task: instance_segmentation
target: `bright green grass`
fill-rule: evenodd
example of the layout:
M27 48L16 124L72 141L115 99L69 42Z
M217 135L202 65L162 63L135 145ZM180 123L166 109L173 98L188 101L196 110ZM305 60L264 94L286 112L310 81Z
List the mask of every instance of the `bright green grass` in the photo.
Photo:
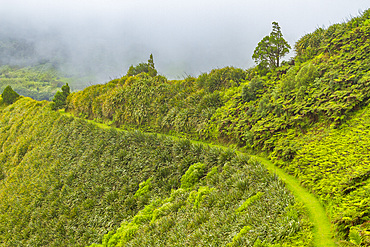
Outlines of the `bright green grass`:
M271 163L268 159L258 156L252 156L256 159L262 163L271 172L276 174L287 186L290 191L295 195L296 199L302 201L305 205L309 213L310 219L314 225L314 236L315 246L323 246L327 247L332 246L337 246L334 239L332 238L333 234L330 221L323 207L315 196L308 192L305 188L301 186L298 180L294 177L284 172L283 169L277 167Z

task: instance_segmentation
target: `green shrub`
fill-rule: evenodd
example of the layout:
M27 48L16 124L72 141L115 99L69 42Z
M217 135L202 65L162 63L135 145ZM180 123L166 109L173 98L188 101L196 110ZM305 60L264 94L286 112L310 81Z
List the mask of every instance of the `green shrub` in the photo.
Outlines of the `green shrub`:
M200 177L204 175L205 166L207 166L203 163L199 163L199 162L190 166L189 168L183 176L182 175L181 182L181 188L188 189L192 187L196 183L197 183L200 178Z
M4 90L1 96L2 96L3 102L9 105L14 103L19 97L19 94L14 91L11 86L7 86Z
M147 73L149 76L154 77L157 75L157 71L154 66L153 55L151 54L149 59L148 62L149 63L139 63L139 64L135 66L131 65L127 73L127 76L134 76L138 75L142 73Z
M208 92L212 93L217 90L222 91L231 87L240 85L240 83L244 81L246 77L246 72L241 69L232 67L224 67L226 68L212 70L209 74L204 73L197 79L197 83L198 87L203 87Z
M192 191L189 195L188 201L194 205L194 208L199 208L200 204L202 203L203 197L207 196L209 194L216 189L212 188L207 187L209 186L202 186L197 190L199 191Z
M153 178L149 178L149 179L145 181L140 183L139 186L139 188L134 195L134 197L140 197L146 195L150 192L152 185L151 183L152 179Z
M295 78L298 88L303 86L307 86L311 85L314 81L319 75L319 74L316 68L312 63L308 63L308 64L302 67L297 74Z
M236 212L241 212L245 210L253 203L257 200L258 200L262 197L263 193L264 192L258 192L258 193L250 197L244 201L242 205L238 208L237 207Z
M61 109L66 107L67 103L66 103L68 95L70 94L70 88L67 82L66 85L62 86L61 91L62 89L62 92L58 91L55 95L53 99L53 103L52 108L55 110Z
M243 101L246 102L252 101L257 99L257 97L263 93L262 90L264 86L264 83L262 79L258 77L257 78L253 78L249 83L248 85L244 86L242 90L241 95Z

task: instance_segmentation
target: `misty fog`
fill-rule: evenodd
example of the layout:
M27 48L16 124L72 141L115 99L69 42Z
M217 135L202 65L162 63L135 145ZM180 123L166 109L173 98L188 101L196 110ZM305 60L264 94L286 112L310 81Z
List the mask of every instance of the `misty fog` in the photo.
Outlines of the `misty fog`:
M226 1L194 0L181 1L177 0L104 0L77 1L67 0L0 0L0 42L9 39L22 40L34 48L26 55L27 59L22 61L8 54L2 58L2 62L25 65L45 61L51 61L67 74L95 75L100 82L125 75L130 65L147 61L152 52L158 72L170 78L182 78L188 75L196 76L211 69L231 66L246 68L253 66L252 54L258 42L266 35L270 34L272 21L278 21L285 38L292 46L303 35L313 31L317 28L344 21L349 18L370 7L369 0L322 0L300 1L294 0L274 1L262 0L256 1L230 0ZM22 46L13 48L21 52ZM291 53L286 59L295 54Z

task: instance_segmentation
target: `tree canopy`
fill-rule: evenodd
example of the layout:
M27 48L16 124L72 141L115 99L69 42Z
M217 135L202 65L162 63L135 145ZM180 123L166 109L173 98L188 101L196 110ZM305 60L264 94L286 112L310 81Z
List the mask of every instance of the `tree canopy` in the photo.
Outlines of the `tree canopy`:
M7 86L4 90L1 96L2 96L3 102L9 105L14 103L19 97L19 94L13 90L11 86Z
M264 66L268 67L272 69L279 67L280 65L281 58L285 56L289 51L291 47L283 37L280 26L276 21L271 24L273 29L270 35L266 36L260 41L255 49L252 57L255 61L257 63Z
M148 63L139 63L139 64L135 66L131 65L127 73L128 76L134 76L144 72L149 74L149 76L153 77L157 75L157 71L155 68L154 63L153 56L151 53L149 58Z
M56 110L58 109L65 108L66 106L66 100L68 96L70 93L70 88L67 82L66 85L62 86L61 91L62 89L62 92L58 91L55 95L53 99L54 104L53 108Z

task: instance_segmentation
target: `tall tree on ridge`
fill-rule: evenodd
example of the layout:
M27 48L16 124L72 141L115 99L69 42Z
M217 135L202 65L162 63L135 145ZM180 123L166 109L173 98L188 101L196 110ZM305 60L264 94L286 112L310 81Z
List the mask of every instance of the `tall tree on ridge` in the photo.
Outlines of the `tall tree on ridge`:
M155 68L154 63L153 56L154 55L150 54L150 57L148 61L148 74L152 77L156 76L157 74L157 70Z
M58 91L55 95L53 99L54 105L53 104L53 109L56 110L61 109L66 107L66 100L68 96L70 93L70 88L67 82L65 86L64 84L61 89L62 91L63 92Z
M291 47L283 37L280 26L277 22L273 22L272 25L273 29L270 35L266 36L260 41L255 49L252 57L256 63L264 65L272 69L279 67L280 65L281 58L286 55Z

